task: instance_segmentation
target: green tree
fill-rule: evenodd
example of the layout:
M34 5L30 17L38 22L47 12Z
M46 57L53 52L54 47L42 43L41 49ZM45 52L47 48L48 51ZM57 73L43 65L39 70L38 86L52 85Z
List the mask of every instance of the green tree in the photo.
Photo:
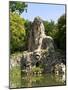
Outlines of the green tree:
M31 23L31 21L25 20L25 24L24 24L26 32L26 46L28 46L28 39L29 41L28 37L29 39L29 34L32 26ZM29 48L27 47L26 47L27 49Z
M60 17L58 20L57 27L58 25L58 34L57 32L58 45L60 49L65 50L66 48L66 15L65 14L61 16Z
M46 21L44 21L45 33L50 36L53 37L54 40L55 36L55 35L57 31L57 27L55 23L53 23L55 22L51 20L50 22Z
M24 10L28 10L25 8L27 8L27 4L24 2L14 1L10 1L9 6L10 11L13 12L18 12L20 15Z
M26 39L25 41L26 34L24 26L25 20L22 18L16 13L10 13L10 48L11 52L17 51L18 50L22 50L26 48L24 48L26 44Z

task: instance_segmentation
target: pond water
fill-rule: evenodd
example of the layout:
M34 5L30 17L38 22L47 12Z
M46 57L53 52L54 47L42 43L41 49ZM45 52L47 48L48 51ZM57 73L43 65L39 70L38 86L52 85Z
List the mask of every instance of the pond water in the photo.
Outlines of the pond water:
M15 80L17 81L12 84L12 88L24 88L27 87L25 88L30 87L36 87L49 86L54 86L58 85L56 86L61 85L65 85L66 84L65 81L65 75L61 75L47 74L41 74L37 75L23 75L20 77L21 78L17 80L19 81Z
M31 75L26 77L26 76L21 79L21 87L36 87L45 86L49 86L60 85L64 85L65 83L65 77L63 75L59 75L49 74L39 74L41 75L37 75L31 76Z

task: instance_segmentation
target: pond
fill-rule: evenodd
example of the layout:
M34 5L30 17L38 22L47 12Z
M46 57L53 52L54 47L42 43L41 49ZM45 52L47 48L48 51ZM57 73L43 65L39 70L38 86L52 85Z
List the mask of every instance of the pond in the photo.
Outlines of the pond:
M41 74L39 75L29 76L25 77L27 76L23 77L22 76L21 83L21 87L37 87L46 86L50 86L61 85L65 85L65 79L64 81L65 77L61 75L57 76L59 75L49 74Z
M66 84L65 79L65 75L64 74L58 75L52 74L54 73L45 74L31 75L26 75L18 73L18 74L17 76L17 71L16 74L11 78L9 79L11 79L10 82L11 80L10 88L22 88L35 87L40 87L44 86L42 87L47 86L58 86L61 85L59 86L64 85ZM13 78L13 79L12 80L12 78Z

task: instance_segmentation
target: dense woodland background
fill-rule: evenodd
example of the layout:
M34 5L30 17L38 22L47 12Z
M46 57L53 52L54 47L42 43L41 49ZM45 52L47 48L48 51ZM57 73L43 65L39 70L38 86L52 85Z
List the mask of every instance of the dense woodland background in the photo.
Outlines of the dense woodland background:
M28 20L25 20L22 16L21 18L21 14L25 11L28 12L28 4L21 2L15 2L11 1L13 2L10 1L9 6L10 11L9 13L10 17L9 15L10 19L10 52L11 54L19 51L22 52L20 51L24 51L28 49L28 38L29 32L31 29L31 24L32 22ZM43 21L45 28L45 33L50 36L53 37L54 41L55 50L56 49L58 49L62 51L62 52L66 52L66 16L65 12L62 16L58 17L58 21L56 24L52 19L50 22L48 21L43 20Z

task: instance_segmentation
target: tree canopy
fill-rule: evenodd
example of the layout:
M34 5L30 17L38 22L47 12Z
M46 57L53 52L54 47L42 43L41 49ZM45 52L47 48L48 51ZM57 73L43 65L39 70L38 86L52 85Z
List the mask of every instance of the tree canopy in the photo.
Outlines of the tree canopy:
M57 24L58 30L57 37L59 45L59 48L65 50L66 48L66 15L65 14L63 15L58 19L58 23Z
M17 50L21 50L24 49L25 43L26 43L25 38L26 35L24 26L25 20L18 15L19 14L14 13L10 13L10 46L11 52L13 52Z
M45 33L50 36L54 38L55 38L55 35L57 31L57 27L54 21L52 19L49 23L49 21L44 21Z
M64 13L63 15L58 18L58 21L55 25L54 21L51 20L50 22L48 21L44 21L45 33L50 36L53 37L55 44L57 47L58 48L65 51L66 47L66 17Z
M10 11L13 12L18 12L20 15L24 10L28 10L25 8L27 8L27 4L24 2L14 1L10 1L9 6Z

